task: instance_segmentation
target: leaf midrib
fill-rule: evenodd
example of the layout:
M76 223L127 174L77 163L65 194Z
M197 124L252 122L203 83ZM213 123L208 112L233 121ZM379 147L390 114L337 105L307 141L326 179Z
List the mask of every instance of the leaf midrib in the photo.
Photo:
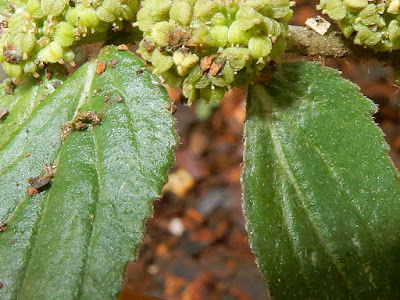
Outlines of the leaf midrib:
M274 147L278 163L283 169L289 181L293 185L294 189L300 200L302 204L301 206L306 214L315 233L322 246L325 250L327 254L330 258L333 264L342 278L348 290L352 295L355 299L359 299L354 294L352 289L351 284L345 273L335 258L334 255L324 241L324 239L318 227L315 222L309 209L304 200L304 196L290 168L286 159L279 135L276 129L270 116L268 116L267 119L268 123L268 127L270 131L271 135L271 139Z
M21 283L18 288L17 300L21 300L20 295L22 290L25 286L25 282L27 274L26 270L27 271L32 262L31 258L35 248L36 248L36 238L42 226L43 218L44 214L42 213L36 222L33 231L30 241L31 246L28 250L26 254L27 259L25 264L21 271L23 275L21 279ZM96 61L92 61L88 63L87 71L84 78L88 75L88 79L85 84L82 91L79 101L75 110L74 118L78 113L83 104L84 104L85 100L90 94L95 73ZM51 195L51 188L47 193L43 204L42 211L44 212ZM56 161L58 161L63 150L60 148ZM98 170L96 165L96 170L98 175ZM91 233L89 238L91 238L92 231L91 229Z

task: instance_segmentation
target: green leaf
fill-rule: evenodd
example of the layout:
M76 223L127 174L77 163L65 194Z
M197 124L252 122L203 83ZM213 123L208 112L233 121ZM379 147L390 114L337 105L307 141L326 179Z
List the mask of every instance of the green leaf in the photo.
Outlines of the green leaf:
M114 47L104 49L99 58L84 65L49 97L40 103L14 133L11 139L0 147L0 220L7 224L5 232L0 232L0 251L2 255L0 267L0 280L3 284L0 294L0 299L114 299L122 284L122 276L127 262L136 258L137 249L143 237L146 219L153 214L152 200L159 197L169 168L173 162L173 148L176 143L174 121L167 108L170 102L164 89L154 84L156 80L139 59L127 51L116 51ZM43 167L47 165L56 165L56 173L50 188L32 197L27 195L28 178L44 175ZM90 111L101 115L101 124L82 131L75 130L62 139L63 125ZM105 62L105 72L96 71L99 61Z
M271 295L277 299L398 299L400 294L399 258L400 254L400 191L397 172L387 155L388 147L383 138L383 134L373 121L370 114L376 111L376 106L369 100L361 95L357 87L339 76L338 72L310 62L283 63L282 70L276 73L267 85L250 87L245 128L245 145L243 179L244 206L251 245L257 256L258 263L265 278Z
M6 94L6 83L4 82L0 86L0 108L6 108L10 113L10 114L5 121L0 121L0 148L11 139L12 139L14 132L20 128L28 117L29 117L34 109L47 97L54 92L56 86L60 85L65 78L65 76L57 76L50 80L42 79L42 83L38 85L38 80L32 77L28 77L22 82L18 86L12 94Z

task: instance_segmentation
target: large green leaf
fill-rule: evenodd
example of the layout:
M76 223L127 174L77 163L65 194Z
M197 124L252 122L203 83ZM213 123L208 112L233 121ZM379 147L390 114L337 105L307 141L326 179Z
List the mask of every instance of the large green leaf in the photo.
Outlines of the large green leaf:
M127 51L117 51L111 47L105 49L99 57L84 65L49 97L45 99L35 108L7 142L0 146L0 220L7 224L7 229L0 233L0 280L3 284L0 294L0 299L113 299L121 286L125 264L136 257L137 248L143 237L146 220L153 212L152 201L160 195L169 168L173 162L173 148L176 142L173 119L168 110L169 100L164 89L154 84L156 80L139 59ZM82 131L74 131L62 140L62 125L89 111L93 111L102 116L100 124ZM56 165L56 173L50 188L32 197L27 195L28 178L43 175L44 165ZM104 72L98 67L98 61L104 62L106 67ZM1 126L8 127L9 118ZM14 110L10 110L10 120Z
M398 174L387 155L388 147L384 141L382 133L373 121L370 114L376 111L376 106L360 94L356 86L339 77L338 72L309 62L286 63L266 86L250 87L245 130L245 147L243 176L244 204L251 244L271 294L278 299L398 299L400 294L399 258L400 254L400 189L398 183Z

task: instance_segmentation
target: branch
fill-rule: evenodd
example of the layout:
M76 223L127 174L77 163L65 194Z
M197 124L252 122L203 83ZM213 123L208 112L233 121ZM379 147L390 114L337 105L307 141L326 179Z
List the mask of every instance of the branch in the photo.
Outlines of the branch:
M287 52L296 53L301 55L312 56L317 55L325 57L343 58L344 57L370 58L374 58L383 62L389 63L394 66L398 66L400 59L400 51L397 50L390 53L386 52L374 52L374 51L355 44L349 39L346 39L341 32L335 31L331 31L322 36L310 28L299 26L295 26L289 25L289 33L287 43Z
M331 31L322 36L310 28L290 25L289 28L289 33L287 43L287 52L294 52L298 54L310 56L319 55L326 57L332 57L341 58L349 55L353 53L352 49L349 47L348 43L340 32Z

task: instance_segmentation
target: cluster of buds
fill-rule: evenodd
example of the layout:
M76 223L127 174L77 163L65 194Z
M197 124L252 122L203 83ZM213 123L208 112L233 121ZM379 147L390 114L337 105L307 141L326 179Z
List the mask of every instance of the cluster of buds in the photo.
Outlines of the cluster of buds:
M88 42L97 36L104 37L110 29L115 30L122 29L124 21L133 21L139 4L138 0L78 0L74 1L64 0L27 0L23 1L9 1L9 8L0 14L0 60L4 69L11 77L18 78L25 74L31 74L38 76L37 69L48 63L73 63L75 55L71 48L82 41Z
M376 51L390 51L400 49L400 0L373 1L363 0L321 0L318 7L324 13L328 14L331 18L337 22L343 33L347 37L353 37L355 44L367 46Z
M289 0L143 0L142 6L137 15L137 25L143 33L143 39L140 43L138 51L146 61L151 62L155 74L161 76L167 84L173 87L182 86L184 95L191 102L196 99L201 98L207 101L219 101L229 87L249 85L263 70L271 59L278 59L285 50L287 33L287 21L292 16Z

